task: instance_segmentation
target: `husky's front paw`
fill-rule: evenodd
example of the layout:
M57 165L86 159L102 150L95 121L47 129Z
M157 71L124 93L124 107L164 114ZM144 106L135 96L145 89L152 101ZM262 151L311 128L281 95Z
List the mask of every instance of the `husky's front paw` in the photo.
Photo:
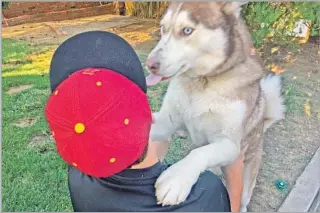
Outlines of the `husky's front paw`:
M158 204L162 204L163 206L168 205L176 205L181 203L185 201L191 190L193 185L195 184L201 172L196 168L190 165L187 159L183 159L170 167L160 175L156 182L155 186L156 190L156 195L158 202Z

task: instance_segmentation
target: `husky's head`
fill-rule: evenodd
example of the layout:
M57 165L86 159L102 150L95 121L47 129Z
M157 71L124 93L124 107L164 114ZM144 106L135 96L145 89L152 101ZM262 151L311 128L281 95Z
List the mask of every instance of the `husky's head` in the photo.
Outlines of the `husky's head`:
M157 83L161 80L185 73L192 77L209 75L229 57L234 50L234 41L233 28L239 19L240 13L240 6L244 3L230 2L197 2L187 3L175 2L170 5L166 13L160 22L161 28L161 39L149 55L146 64L151 75L147 79L148 85L153 85Z

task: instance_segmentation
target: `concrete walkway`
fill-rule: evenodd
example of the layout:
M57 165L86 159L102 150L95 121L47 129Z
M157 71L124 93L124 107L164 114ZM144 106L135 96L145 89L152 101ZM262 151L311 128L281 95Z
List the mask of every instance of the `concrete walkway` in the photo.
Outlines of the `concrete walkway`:
M37 23L32 23L8 27L2 29L2 38L12 38L25 40L34 44L55 45L59 45L65 40L77 34L87 31L93 31L97 30L115 32L119 34L118 30L130 28L132 30L121 36L128 39L131 43L130 37L139 38L139 43L144 42L151 39L147 35L153 32L153 31L158 24L153 20L147 20L124 16L112 15L101 15L103 16L98 16L82 18L71 20Z

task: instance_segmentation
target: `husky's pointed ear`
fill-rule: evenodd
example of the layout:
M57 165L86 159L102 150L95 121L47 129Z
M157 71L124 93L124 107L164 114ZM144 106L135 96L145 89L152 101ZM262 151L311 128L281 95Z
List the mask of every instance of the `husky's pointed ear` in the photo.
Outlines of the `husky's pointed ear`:
M231 15L233 14L236 18L237 20L240 16L240 13L242 8L240 7L248 3L249 2L245 1L243 2L225 2L223 8L223 10L226 14Z

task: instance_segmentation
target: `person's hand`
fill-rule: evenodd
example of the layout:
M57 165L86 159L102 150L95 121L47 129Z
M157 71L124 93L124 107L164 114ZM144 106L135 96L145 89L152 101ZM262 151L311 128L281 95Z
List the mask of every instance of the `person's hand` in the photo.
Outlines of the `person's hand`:
M155 144L156 144L157 155L159 159L162 162L163 161L165 156L168 151L169 141L170 143L170 139L169 137L168 141L151 141ZM156 119L153 112L152 117L152 123L153 125L156 121Z
M169 143L167 142L163 142L155 141L157 151L157 155L160 162L162 162L164 159L168 151L168 149Z

